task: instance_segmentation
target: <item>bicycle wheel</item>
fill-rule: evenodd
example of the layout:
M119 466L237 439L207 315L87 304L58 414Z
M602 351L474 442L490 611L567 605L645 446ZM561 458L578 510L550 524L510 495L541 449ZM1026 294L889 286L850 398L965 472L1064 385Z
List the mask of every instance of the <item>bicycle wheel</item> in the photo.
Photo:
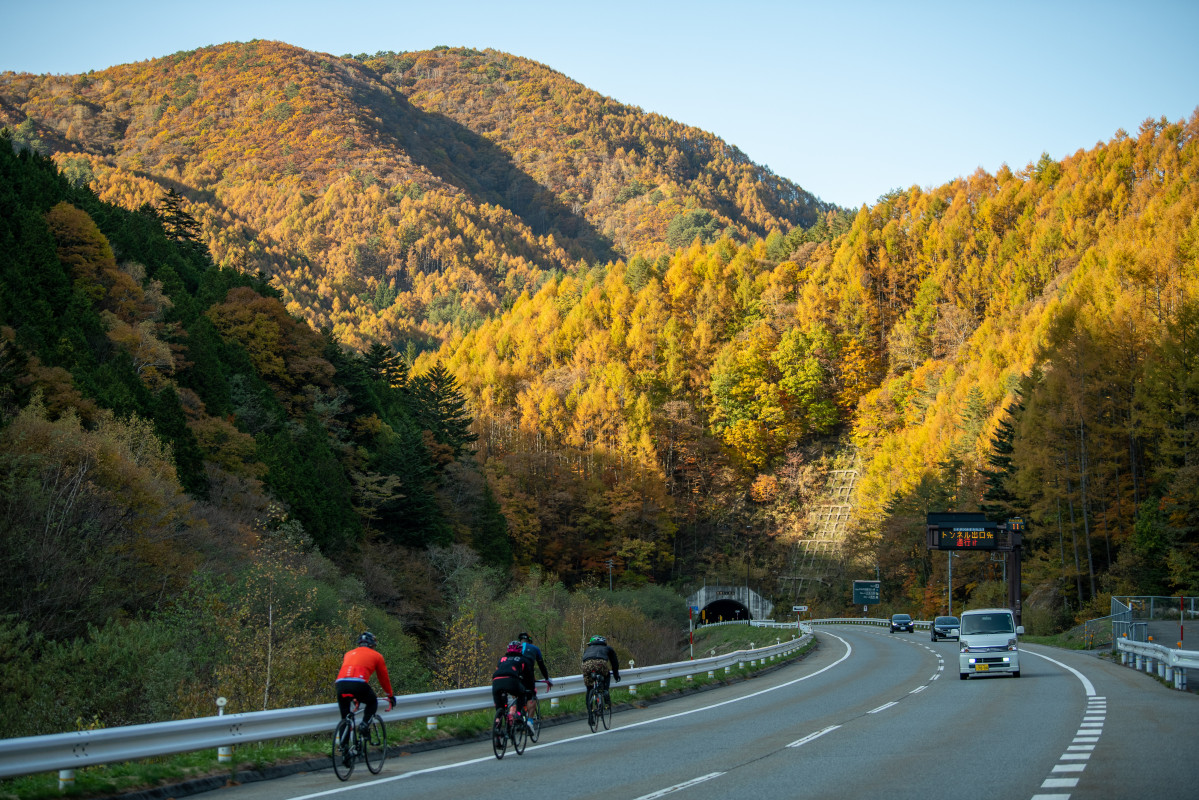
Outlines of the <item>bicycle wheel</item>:
M539 701L533 699L526 707L527 714L526 719L529 740L534 743L538 741L541 723L539 711Z
M334 771L338 778L343 781L347 781L353 770L355 760L352 749L353 741L352 723L346 719L342 719L335 730L333 737L331 754Z
M600 714L604 729L610 729L613 710L610 696L600 692L601 701Z
M376 715L371 722L366 735L362 740L367 768L373 774L379 774L387 757L387 736L385 722Z
M506 710L500 712L493 721L492 734L492 741L494 754L497 759L503 759L507 746L507 737L505 727Z
M511 737L514 749L517 755L522 755L527 745L528 733L528 728L523 718L517 718L511 725Z
M598 695L597 689L593 686L587 689L586 701L588 716L588 723L592 732L596 731L599 723L596 705L596 699Z

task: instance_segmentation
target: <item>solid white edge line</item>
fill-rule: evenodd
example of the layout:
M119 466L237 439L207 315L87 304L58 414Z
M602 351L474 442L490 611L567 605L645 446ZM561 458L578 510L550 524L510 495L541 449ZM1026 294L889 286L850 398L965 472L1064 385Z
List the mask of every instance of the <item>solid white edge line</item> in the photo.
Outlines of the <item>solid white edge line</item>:
M636 798L636 800L652 800L689 787L715 778L724 775L724 772L716 772L701 776L685 782Z
M610 729L537 745L527 748L527 752L574 742L600 735L610 734L619 731L698 713L745 700L794 685L819 675L837 666L849 658L853 651L851 644L842 638L827 631L821 631L844 644L847 652L834 662L815 672L773 687L757 691L747 695L691 710L633 723ZM481 757L454 763L407 772L393 776L294 797L288 800L310 800L362 788L377 786L381 784L405 779L417 776L495 760L493 754Z
M1038 657L1055 664L1072 673L1082 682L1085 692L1088 698L1094 697L1096 693L1093 685L1089 679L1079 671L1057 660L1042 654L1031 651L1023 648L1022 652Z

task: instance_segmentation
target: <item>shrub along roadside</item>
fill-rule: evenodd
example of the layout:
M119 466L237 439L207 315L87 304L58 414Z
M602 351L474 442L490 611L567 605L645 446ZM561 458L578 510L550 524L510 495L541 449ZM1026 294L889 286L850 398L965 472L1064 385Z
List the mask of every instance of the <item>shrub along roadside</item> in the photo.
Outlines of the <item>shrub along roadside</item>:
M0 800L47 800L64 797L91 798L117 795L172 785L174 798L188 794L187 783L199 779L225 776L229 784L253 778L245 773L262 770L329 758L329 736L315 736L292 740L264 742L236 747L233 764L219 764L215 750L78 769L74 789L61 793L54 772L0 781ZM402 756L408 747L414 750L487 738L491 722L491 711L479 711L440 717L438 731L427 731L424 720L409 720L387 725L393 757ZM751 667L747 663L744 668L733 667L727 676L720 673L710 680L703 671L688 681L684 678L671 678L663 688L657 681L638 685L634 697L627 682L613 685L613 701L616 707L669 699L687 689L718 686L773 668L774 664ZM716 647L718 654L748 648L750 641L762 645L791 634L781 630L728 626L697 631L695 642L696 658L707 657L708 651ZM560 699L559 707L552 710L550 700L542 700L541 711L549 726L585 716L583 697L577 695ZM791 661L807 653L811 644L785 660Z

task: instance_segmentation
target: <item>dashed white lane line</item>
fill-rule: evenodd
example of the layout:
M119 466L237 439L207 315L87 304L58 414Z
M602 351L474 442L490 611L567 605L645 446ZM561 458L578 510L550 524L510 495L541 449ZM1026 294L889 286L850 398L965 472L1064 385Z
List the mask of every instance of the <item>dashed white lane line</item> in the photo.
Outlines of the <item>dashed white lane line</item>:
M669 794L713 779L721 776L725 774L724 772L715 772L707 775L701 776L679 784L636 798L636 800L652 800Z
M1051 771L1050 776L1042 782L1040 789L1075 789L1090 757L1100 737L1106 714L1106 697L1096 696L1093 684L1080 672L1056 660L1038 653L1024 652L1042 658L1063 668L1072 673L1082 682L1087 698L1087 704L1082 722L1072 741ZM1070 800L1071 793L1039 793L1032 796L1032 800Z
M897 705L897 701L891 701L866 713L873 714L878 713L891 707Z
M791 748L799 747L812 741L841 727L840 725L833 725L821 730L808 735L799 740L786 745Z

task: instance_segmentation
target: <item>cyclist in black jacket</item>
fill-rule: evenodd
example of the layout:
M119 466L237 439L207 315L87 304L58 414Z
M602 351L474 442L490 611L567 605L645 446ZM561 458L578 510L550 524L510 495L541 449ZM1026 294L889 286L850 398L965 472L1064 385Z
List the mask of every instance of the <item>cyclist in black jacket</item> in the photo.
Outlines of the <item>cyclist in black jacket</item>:
M610 702L609 689L609 666L611 675L616 681L620 683L619 664L615 650L607 644L606 638L602 636L592 636L583 654L582 668L586 687L591 688L591 674L592 670L598 671L602 677L602 684L601 688L604 694L605 702Z
M522 654L522 644L518 641L509 642L505 655L499 659L492 680L493 701L497 720L506 703L506 695L511 695L515 700L517 711L523 716L525 712L526 694L526 682L532 680L533 669L531 664Z

